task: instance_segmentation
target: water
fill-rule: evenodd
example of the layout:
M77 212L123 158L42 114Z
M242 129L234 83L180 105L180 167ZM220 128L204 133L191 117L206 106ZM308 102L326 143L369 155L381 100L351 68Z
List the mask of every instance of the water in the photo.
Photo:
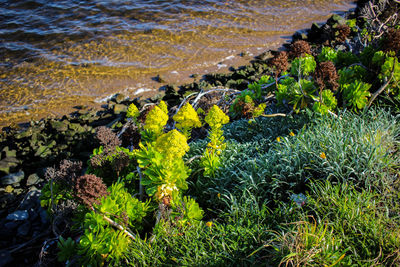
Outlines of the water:
M251 58L241 58L238 54L245 51L255 56L268 49L279 47L296 30L309 28L312 22L323 21L333 12L344 11L355 6L347 0L327 1L295 0L279 1L243 0L208 1L178 0L167 1L151 0L123 1L119 0L66 0L0 0L0 126L51 115L57 116L70 112L73 106L80 105L96 106L104 98L119 91L131 96L154 93L161 85L152 79L159 74L168 82L180 83L193 81L189 75L194 73L201 74L212 71L226 71L228 66L243 64Z

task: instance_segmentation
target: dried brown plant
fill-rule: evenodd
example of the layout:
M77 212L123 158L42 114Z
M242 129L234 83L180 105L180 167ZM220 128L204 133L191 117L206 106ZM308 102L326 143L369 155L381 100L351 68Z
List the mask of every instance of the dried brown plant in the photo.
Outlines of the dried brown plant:
M318 63L314 78L319 86L321 91L325 88L326 84L327 85L334 91L336 91L338 87L338 83L337 82L339 77L337 73L335 65L330 61L328 61L324 62Z
M251 118L254 111L254 104L252 103L247 103L241 100L240 99L237 103L237 105L241 107L241 110L242 116L248 119L250 119Z
M297 40L299 41L295 41L291 46L290 56L293 58L305 56L303 55L307 54L311 55L311 47L308 42L307 42L303 40Z
M96 134L96 138L99 140L100 144L104 147L104 151L107 153L111 151L114 151L117 146L121 145L121 142L118 137L110 128L103 126L97 128Z
M129 155L122 151L119 151L116 155L112 163L112 168L117 174L118 177L119 175L119 173L125 168L129 165L130 161Z
M400 50L400 29L396 29L390 28L385 35L384 49L386 52L391 51L396 52L394 53L399 54Z
M82 162L80 161L62 160L64 161L61 161L58 168L47 168L45 175L45 179L48 180L52 180L57 183L61 184L68 187L68 188L72 188L74 185L77 177L81 174L82 170Z
M102 179L92 174L85 174L85 175L78 177L75 186L75 193L78 200L88 207L91 208L94 203L99 204L100 198L108 194L107 190L107 186L103 183Z
M289 63L288 62L288 54L286 51L282 51L278 53L271 59L270 63L275 69L275 75L277 78L279 74L287 70L288 68Z
M138 148L141 138L140 131L137 125L131 122L127 126L125 130L122 134L121 137L123 146L126 147L130 146L131 144L134 148Z
M350 27L348 25L344 24L342 25L337 26L336 31L336 39L340 42L344 42L349 35L350 35L351 31Z

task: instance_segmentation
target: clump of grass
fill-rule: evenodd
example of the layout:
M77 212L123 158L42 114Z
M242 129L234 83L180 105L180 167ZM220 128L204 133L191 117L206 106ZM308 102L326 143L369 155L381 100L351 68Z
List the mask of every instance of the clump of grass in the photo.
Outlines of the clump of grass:
M298 266L352 266L398 266L400 262L400 232L398 216L391 216L384 198L374 190L357 189L354 185L347 183L332 184L330 181L311 184L306 206L298 211L300 220L288 225L287 230L283 233L279 233L269 244L276 249L272 253L275 260L279 261L281 265Z
M212 221L202 222L198 224L184 227L176 227L166 222L159 224L155 230L151 238L137 241L132 243L130 255L130 260L137 265L169 265L192 266L202 266L206 265L217 266L236 266L240 265L245 266L258 265L263 262L257 254L249 255L255 250L263 244L263 240L270 239L272 235L268 230L270 228L271 220L270 210L264 205L259 203L252 195L246 194L239 198L227 198L226 201L230 203L231 209Z
M372 187L379 191L394 182L394 176L382 175L386 173L395 172L398 165L398 159L392 155L396 153L399 131L399 127L395 117L391 116L389 112L372 110L361 116L345 112L336 117L329 116L309 118L312 122L307 126L296 132L295 136L289 133L289 129L296 129L296 124L287 124L281 127L270 128L267 119L258 119L255 126L248 126L247 121L242 120L225 128L228 134L226 151L222 154L222 167L214 179L207 179L199 175L192 179L192 183L190 187L191 193L199 198L208 200L210 205L214 205L218 201L216 197L218 193L240 194L245 190L249 190L256 195L268 200L282 200L287 201L290 194L304 192L310 179L321 180L351 181L365 188ZM264 138L257 141L253 141L250 127L263 128ZM199 149L194 143L194 150Z

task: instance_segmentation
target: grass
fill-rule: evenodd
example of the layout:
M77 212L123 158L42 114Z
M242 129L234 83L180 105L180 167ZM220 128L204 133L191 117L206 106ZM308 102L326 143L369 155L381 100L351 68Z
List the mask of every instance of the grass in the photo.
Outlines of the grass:
M222 167L215 178L203 177L198 160L191 162L192 173L188 192L206 212L205 219L200 224L180 228L166 222L160 223L149 238L132 243L128 265L236 266L278 266L398 266L400 262L400 192L398 153L399 127L397 118L382 110L372 110L368 114L360 115L345 112L336 117L317 117L305 113L292 118L258 119L251 125L246 120L236 121L224 127L227 147L222 156ZM207 141L199 140L190 144L191 149L187 157L201 155ZM307 195L305 202L299 205L290 200L292 196L300 193Z

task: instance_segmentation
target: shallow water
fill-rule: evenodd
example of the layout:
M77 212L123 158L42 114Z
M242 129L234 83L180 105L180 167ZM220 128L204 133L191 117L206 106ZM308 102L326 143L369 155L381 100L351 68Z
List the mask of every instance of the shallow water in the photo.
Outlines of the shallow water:
M345 11L355 6L351 1L303 0L299 1L215 0L200 1L188 0L138 0L132 1L110 0L58 0L54 1L38 0L0 0L0 126L51 115L57 116L70 112L75 105L96 105L109 95L120 92L130 96L153 93L162 85L151 79L159 74L168 82L180 83L194 81L189 76L194 73L201 74L212 71L226 71L228 66L238 66L251 59L238 56L242 51L254 56L270 48L277 48L297 30L309 28L313 22L323 21L334 12Z

